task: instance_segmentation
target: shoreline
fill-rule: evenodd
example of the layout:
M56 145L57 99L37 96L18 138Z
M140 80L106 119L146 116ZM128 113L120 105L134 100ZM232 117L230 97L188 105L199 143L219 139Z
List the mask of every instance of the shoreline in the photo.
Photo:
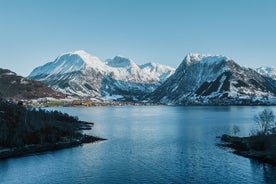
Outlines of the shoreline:
M43 108L62 107L102 107L106 106L111 107L130 106L173 106L192 107L220 107L239 106L243 107L256 106L268 106L266 107L272 106L276 106L276 103L255 103L249 104L243 103L245 104L231 103L227 104L221 103L205 103L207 104L201 103L203 104L197 103L177 104L173 104L155 103L148 103L130 102L128 103L122 102L114 104L113 103L107 104L86 105L82 104L74 105L44 105L44 104L39 106L27 105L26 106L26 107L37 108Z
M169 103L153 102L131 101L96 101L85 99L80 98L69 101L64 99L63 100L57 99L48 100L47 98L37 99L14 99L12 98L8 100L12 100L15 103L22 103L23 106L31 108L65 107L81 107L114 106L275 106L276 104L276 100L272 102L273 101L265 101L255 100L257 101L249 100L226 101L218 102L213 102L211 101L206 103L202 102L194 102L188 101L180 103Z
M80 146L87 143L95 143L95 142L107 140L107 139L102 138L88 135L84 135L79 139L73 139L69 141L58 142L56 143L39 144L29 145L25 145L24 147L18 148L17 147L11 148L0 148L0 159L6 159L8 158L19 157L34 154L46 152L50 151L54 151L73 147Z
M253 136L251 137L242 137L230 136L225 134L220 137L222 143L216 145L220 146L225 147L233 149L232 153L248 158L257 160L261 162L270 164L274 166L276 166L276 146L275 148L276 142L276 135Z

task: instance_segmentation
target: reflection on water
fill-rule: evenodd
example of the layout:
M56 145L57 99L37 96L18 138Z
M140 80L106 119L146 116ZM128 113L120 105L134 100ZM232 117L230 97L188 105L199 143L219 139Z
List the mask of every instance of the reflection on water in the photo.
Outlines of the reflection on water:
M250 159L251 167L253 173L258 173L263 174L263 177L264 183L272 183L272 181L276 182L276 167L273 166L268 164L265 164L261 162L256 160Z
M95 122L95 127L89 133L109 139L95 144L89 144L79 147L41 154L0 161L0 183L126 183L276 183L276 172L274 167L232 154L228 150L219 148L215 145L218 140L216 136L226 132L234 125L238 125L241 130L240 135L248 135L253 125L252 117L264 107L175 107L171 106L143 107L124 106L126 107L93 107L89 108L81 107L57 108L72 115L77 115L83 120Z

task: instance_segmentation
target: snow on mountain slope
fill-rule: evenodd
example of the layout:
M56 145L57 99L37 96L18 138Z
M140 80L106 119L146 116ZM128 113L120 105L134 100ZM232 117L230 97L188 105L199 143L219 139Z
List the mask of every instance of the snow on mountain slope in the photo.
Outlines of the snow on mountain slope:
M139 97L151 92L155 89L167 78L174 72L174 69L169 67L157 64L149 71L146 67L140 67L133 61L127 58L117 56L112 59L110 59L105 63L98 58L83 51L76 51L60 55L55 61L54 61L34 69L28 77L32 79L38 80L57 90L70 95L75 95L83 97L103 98L106 96L115 96L129 99L133 93L133 99L137 99Z
M139 68L134 61L131 60L131 59L120 56L116 56L112 59L108 59L106 62L107 65L111 67L118 68L134 68L138 69Z
M276 68L274 67L259 67L261 68L257 68L256 71L261 74L265 76L271 77L272 79L276 80Z
M38 67L33 70L29 76L30 78L41 75L47 76L56 75L75 72L78 71L83 70L86 68L93 68L98 70L102 72L108 71L109 70L99 58L90 55L84 51L76 51L74 52L66 53L61 55L52 62L50 62L42 66Z
M152 76L160 80L158 81L161 83L162 83L168 78L175 72L175 69L171 67L155 63L145 63L147 64L140 65L140 67L144 73L148 73L148 75Z
M176 70L174 74L160 86L151 94L147 98L152 102L157 102L177 104L237 104L254 103L258 103L257 100L262 99L266 99L270 97L275 97L276 93L276 86L272 79L266 78L251 69L245 68L240 66L228 57L216 55L216 56L196 54L191 54L187 55L181 64Z
M148 76L148 74L143 72L137 64L133 61L127 58L121 57L122 56L117 56L112 59L107 60L107 65L113 68L112 73L112 78L116 79L117 80L121 80L131 82L141 82L150 83L149 79L152 79L153 76ZM155 81L151 81L153 82L157 82L157 78Z
M113 73L113 78L114 78L118 80L126 80L131 82L135 82L156 83L161 83L174 73L175 69L168 66L163 65L154 63L148 63L140 66L130 59L119 56L117 56L112 59L107 60L106 64L109 66L114 68Z

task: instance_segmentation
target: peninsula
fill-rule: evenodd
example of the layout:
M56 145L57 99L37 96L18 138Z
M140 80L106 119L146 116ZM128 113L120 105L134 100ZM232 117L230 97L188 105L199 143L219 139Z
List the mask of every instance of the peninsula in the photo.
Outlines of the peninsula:
M233 153L249 158L255 159L260 161L263 162L271 164L276 166L276 134L266 135L259 135L247 137L243 137L231 136L225 134L221 136L221 140L225 143L219 145L231 148L234 150Z
M94 124L78 120L78 117L74 117L58 111L49 111L41 109L29 109L17 104L0 99L0 159L42 152L49 151L71 147L80 145L84 143L90 143L106 139L84 134L83 130L91 129Z

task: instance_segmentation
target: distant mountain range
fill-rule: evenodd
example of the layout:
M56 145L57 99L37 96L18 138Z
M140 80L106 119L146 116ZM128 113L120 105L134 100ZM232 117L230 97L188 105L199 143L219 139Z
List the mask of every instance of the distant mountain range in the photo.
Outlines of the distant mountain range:
M137 65L133 60L120 56L104 61L83 51L77 51L63 54L58 57L52 62L47 63L34 69L27 78L40 81L49 87L61 93L79 98L102 99L100 100L119 101L150 102L157 103L186 105L190 104L217 105L260 104L276 104L276 69L271 67L262 67L255 70L241 66L231 59L225 56L218 55L188 54L177 69L155 63L149 63L142 65Z
M76 51L60 55L55 61L53 61L34 69L28 77L28 78L41 81L48 86L56 90L65 94L81 97L101 98L108 100L133 101L139 101L143 96L152 92L166 80L170 76L174 73L175 69L164 65L153 63L148 63L140 66L130 59L119 56L113 58L106 61L101 61L98 57L92 56L84 51Z
M148 97L148 101L155 102L159 102L167 104L210 104L219 105L242 104L255 104L274 103L274 99L276 95L276 81L269 77L269 74L264 76L252 69L248 68L242 67L236 63L231 59L224 56L217 56L194 54L188 54L185 58L174 74L153 92Z
M9 70L0 68L0 97L3 98L11 98L20 100L21 99L34 99L46 97L63 98L65 98L65 95L59 92L54 91L54 90L49 87L45 86L42 82L36 81L19 76L15 73Z
M259 67L261 68L257 68L256 71L261 74L265 76L269 77L275 80L276 80L276 68L274 67Z

